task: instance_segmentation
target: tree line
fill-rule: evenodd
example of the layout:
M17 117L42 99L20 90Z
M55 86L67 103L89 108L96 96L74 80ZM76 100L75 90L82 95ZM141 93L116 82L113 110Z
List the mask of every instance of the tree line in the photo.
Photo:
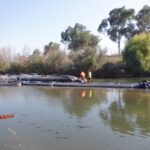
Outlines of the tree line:
M116 8L111 11L110 10L109 17L104 19L103 19L101 23L98 28L98 31L101 32L107 32L107 33L109 37L112 41L117 42L118 46L119 54L121 53L120 45L122 37L124 37L128 40L135 35L144 32L150 32L150 7L147 5L145 5L136 15L134 9L126 9L124 6L120 8Z
M73 27L69 26L65 31L61 32L61 42L67 46L67 51L61 49L60 44L55 42L51 42L44 46L44 51L42 52L38 49L34 50L32 54L19 54L12 58L9 48L0 48L0 73L9 73L13 74L26 73L53 74L70 74L78 76L80 71L82 70L86 72L89 70L92 71L95 77L114 77L132 75L145 75L150 73L150 32L150 7L146 4L136 15L134 9L127 9L123 6L124 7L112 9L109 13L109 17L102 20L98 28L98 33L106 32L111 40L117 42L118 46L118 55L107 56L107 49L103 49L99 46L100 38L89 31L84 25L77 23ZM123 36L126 40L126 44L124 50L121 52L120 46Z

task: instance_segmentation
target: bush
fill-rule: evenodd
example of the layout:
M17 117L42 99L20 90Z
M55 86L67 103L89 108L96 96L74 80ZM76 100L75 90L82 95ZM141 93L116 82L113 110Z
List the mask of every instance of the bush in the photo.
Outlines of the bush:
M12 73L15 74L13 73L17 74L24 73L25 69L26 70L23 65L19 64L21 63L12 62L7 70L8 73Z
M119 77L123 76L125 72L124 71L124 64L121 62L114 63L110 62L105 63L102 67L103 68L98 69L95 73L96 76L107 77Z
M124 50L123 53L123 59L125 63L127 72L135 74L140 74L144 72L150 72L150 33L143 33L136 35L130 39L126 45Z

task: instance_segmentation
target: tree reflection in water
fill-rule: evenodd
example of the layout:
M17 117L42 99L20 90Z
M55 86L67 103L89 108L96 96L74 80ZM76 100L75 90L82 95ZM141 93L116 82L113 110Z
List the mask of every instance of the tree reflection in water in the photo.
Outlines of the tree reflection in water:
M60 99L60 101L61 101L65 111L71 115L74 115L81 118L81 117L85 117L85 115L96 105L100 105L104 100L105 102L106 96L106 90L104 89L100 89L102 90L97 89L85 88L86 89L78 88L52 88L54 89L47 88L47 91L46 88L39 88L39 90L45 93L50 97L51 97L51 101L49 101L49 104L52 100L54 101Z
M122 133L132 134L133 135L137 133L139 133L146 136L149 136L150 130L150 116L149 118L150 111L150 95L149 91L142 90L138 90L120 89L122 90L118 90L118 98L114 100L112 100L110 104L105 107L100 109L100 111L99 115L103 120L104 123L110 126L114 131L118 131Z
M47 101L48 105L52 105L53 102L56 105L61 102L64 110L66 112L72 116L75 116L79 118L84 118L87 114L87 113L96 108L97 109L95 106L99 107L100 113L99 111L99 116L105 124L111 127L113 131L121 132L122 133L134 135L140 133L138 134L148 136L150 135L150 116L149 118L150 110L150 95L149 91L138 89L113 89L115 88L110 89L106 89L100 88L102 89L78 88L48 88L44 88L43 91L40 87L39 90L45 93L48 97Z

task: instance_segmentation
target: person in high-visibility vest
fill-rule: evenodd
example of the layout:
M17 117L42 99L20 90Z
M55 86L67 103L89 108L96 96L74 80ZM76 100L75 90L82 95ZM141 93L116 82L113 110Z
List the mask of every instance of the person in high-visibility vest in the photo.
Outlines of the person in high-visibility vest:
M83 71L80 73L80 77L83 79L85 79L85 73Z
M91 80L92 78L92 74L90 70L88 73L88 80Z

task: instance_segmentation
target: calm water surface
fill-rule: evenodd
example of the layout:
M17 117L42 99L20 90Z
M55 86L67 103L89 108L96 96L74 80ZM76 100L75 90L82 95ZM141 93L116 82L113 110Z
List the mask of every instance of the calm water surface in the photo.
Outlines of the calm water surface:
M101 88L97 89L65 88L35 87L0 87L0 114L4 114L15 113L14 118L4 119L0 119L0 150L78 150L150 150L150 91L137 89L117 89Z

